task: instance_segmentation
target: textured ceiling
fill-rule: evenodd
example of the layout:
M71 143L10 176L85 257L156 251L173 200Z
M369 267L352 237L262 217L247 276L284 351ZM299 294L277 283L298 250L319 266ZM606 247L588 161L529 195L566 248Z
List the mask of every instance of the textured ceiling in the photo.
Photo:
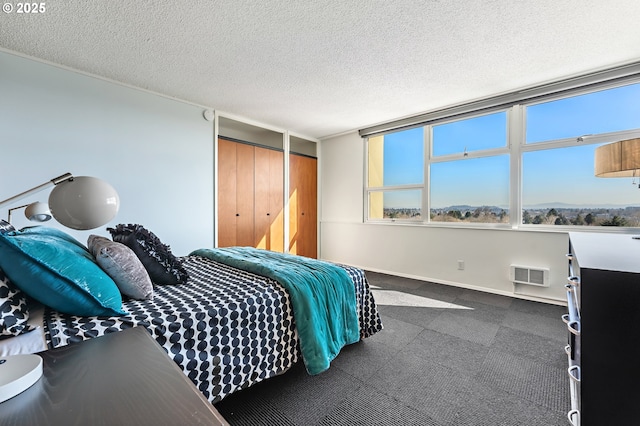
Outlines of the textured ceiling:
M320 138L403 117L591 71L640 60L640 1L636 0L191 0L162 1L146 0L63 0L46 2L46 12L39 14L0 13L0 46L5 49L148 90L316 138Z

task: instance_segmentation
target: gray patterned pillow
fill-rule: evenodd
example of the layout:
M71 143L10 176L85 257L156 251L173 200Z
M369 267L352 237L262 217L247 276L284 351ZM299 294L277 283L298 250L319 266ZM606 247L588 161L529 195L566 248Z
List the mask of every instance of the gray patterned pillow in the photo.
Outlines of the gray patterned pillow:
M35 329L27 323L29 317L28 300L26 295L12 284L0 269L0 339L19 335Z
M153 285L148 273L139 259L131 249L122 243L112 241L107 238L96 235L90 235L87 242L88 248L96 259L96 263L113 279L122 294L134 299L145 300L153 298Z

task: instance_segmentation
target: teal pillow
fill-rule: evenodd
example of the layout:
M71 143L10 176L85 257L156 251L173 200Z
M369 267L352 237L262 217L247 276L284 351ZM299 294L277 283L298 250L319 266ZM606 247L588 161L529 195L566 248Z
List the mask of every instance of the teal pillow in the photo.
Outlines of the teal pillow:
M34 235L53 237L60 239L73 244L80 248L88 250L82 243L70 235L65 232L55 228L51 228L42 226L23 227L19 232L20 234L25 235L25 234Z
M125 313L122 309L122 297L116 284L95 262L93 256L84 245L71 236L57 229L44 227L32 227L17 231L11 231L0 235L0 267L13 284L34 299L60 312L81 316L108 316L121 315Z

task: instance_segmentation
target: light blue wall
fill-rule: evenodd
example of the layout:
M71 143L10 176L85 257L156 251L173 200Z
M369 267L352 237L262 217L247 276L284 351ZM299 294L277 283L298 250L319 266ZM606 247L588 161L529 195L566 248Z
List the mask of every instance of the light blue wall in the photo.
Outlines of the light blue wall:
M110 224L92 231L72 231L51 221L47 225L63 229L85 243L90 233L109 236L105 227L123 223L141 223L152 231L178 255L185 255L194 249L213 246L214 199L213 194L213 124L202 118L203 108L63 69L0 51L0 134L2 161L0 169L0 201L64 173L95 176L106 180L118 190L121 201L120 213ZM532 288L528 296L542 300L562 301L566 274L567 235L563 233L447 229L418 227L381 226L362 223L363 143L357 132L321 142L321 190L320 257L374 270L510 295L514 288L508 277L510 263L549 268L551 272L550 288ZM18 211L13 221L17 228L32 225ZM47 200L48 190L23 201ZM464 272L456 269L460 258L467 263ZM0 218L6 218L6 209L0 209Z
M214 206L213 187L213 123L203 119L202 112L204 108L163 97L0 51L0 133L2 164L0 168L0 201L68 172L78 176L86 175L102 178L114 186L119 193L121 204L119 213L113 221L105 226L91 231L73 231L52 221L46 225L63 229L85 243L91 233L109 236L105 227L123 223L139 223L151 230L178 255L187 255L193 248L212 247ZM19 227L32 225L20 212L14 213L14 226ZM46 201L49 191L45 191L25 200L23 204L37 200ZM7 208L0 210L0 218L6 219Z

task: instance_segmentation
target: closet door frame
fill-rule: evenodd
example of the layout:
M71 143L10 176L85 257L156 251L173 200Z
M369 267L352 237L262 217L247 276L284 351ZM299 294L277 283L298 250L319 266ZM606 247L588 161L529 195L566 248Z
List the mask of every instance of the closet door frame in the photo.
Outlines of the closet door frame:
M222 120L230 120L234 122L274 132L282 135L283 159L283 186L282 191L284 195L283 216L283 234L282 243L284 251L288 253L290 240L289 231L289 178L289 155L291 151L291 139L297 139L314 144L315 158L317 158L316 225L316 252L320 254L320 228L321 190L320 186L321 174L320 140L290 131L221 111L214 111L213 126L214 160L213 175L214 183L214 224L213 247L219 247L219 221L218 208L220 204L219 195L219 175L220 169L218 161L218 141L219 137L231 139L220 133L220 125ZM261 143L253 143L257 146L261 146Z

